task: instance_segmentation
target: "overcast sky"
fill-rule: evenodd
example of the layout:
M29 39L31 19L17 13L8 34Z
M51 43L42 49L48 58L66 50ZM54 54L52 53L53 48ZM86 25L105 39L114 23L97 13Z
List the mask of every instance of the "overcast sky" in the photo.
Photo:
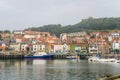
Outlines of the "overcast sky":
M21 30L30 27L36 27L49 24L60 24L64 25L75 24L79 22L80 22L81 19L84 19L89 17L93 17L97 18L102 17L120 17L120 0L0 0L0 30Z

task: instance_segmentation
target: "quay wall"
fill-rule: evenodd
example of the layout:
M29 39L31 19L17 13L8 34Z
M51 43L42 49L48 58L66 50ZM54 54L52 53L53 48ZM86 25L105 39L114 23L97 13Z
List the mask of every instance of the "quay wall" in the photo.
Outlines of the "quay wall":
M87 59L87 56L85 55L77 55L71 54L73 55L64 54L60 55L62 54L58 54L54 55L53 59L68 59L65 57L69 56L73 57L71 56L76 56L76 58L81 59Z
M9 55L1 54L0 57L0 59L4 60L9 59L23 59L24 57L24 55Z
M54 59L66 59L66 56L68 55L61 54L63 55L60 54L56 54L58 55L54 55L53 58Z
M15 55L10 55L0 54L0 58L1 60L12 59L24 59L24 55L19 55L17 54L18 55L13 54ZM68 59L65 57L70 56L74 56L76 55L72 55L62 54L57 54L53 56L53 59ZM82 56L78 55L77 57L82 58L80 57L85 58Z
M69 54L71 55L67 54L54 54L53 59L68 59L65 57L70 56L75 56L79 59L86 59L90 56L93 56L93 54L79 55L81 54L75 55L77 54ZM24 59L24 55L22 54L8 54L10 55L4 54L0 54L0 59ZM116 54L118 55L114 54L115 55L110 54L102 54L101 56L104 58L114 57L117 58L115 57L120 58L120 54Z

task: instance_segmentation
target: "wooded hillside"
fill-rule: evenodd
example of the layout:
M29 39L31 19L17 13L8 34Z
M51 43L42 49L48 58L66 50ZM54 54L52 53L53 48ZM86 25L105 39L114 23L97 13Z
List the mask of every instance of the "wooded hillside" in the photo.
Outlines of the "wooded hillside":
M88 19L84 19L80 22L76 24L72 25L63 26L59 24L54 24L46 25L38 27L27 28L34 31L49 32L53 34L56 34L58 36L61 34L59 33L64 33L62 32L69 33L83 31L84 30L85 31L89 31L93 30L91 31L98 30L106 30L104 31L111 30L120 29L120 18L95 18L89 17Z

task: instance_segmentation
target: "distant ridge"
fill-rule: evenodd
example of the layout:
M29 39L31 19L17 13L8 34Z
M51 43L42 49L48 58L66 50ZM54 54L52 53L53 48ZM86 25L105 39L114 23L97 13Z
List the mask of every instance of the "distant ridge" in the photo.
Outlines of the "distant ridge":
M63 26L60 24L51 24L38 27L34 27L26 29L27 30L38 31L45 32L43 31L48 32L50 32L52 34L56 34L58 36L62 33L69 33L83 31L88 31L86 32L98 30L103 31L101 30L105 31L112 30L120 29L120 17L114 18L115 17L107 18L95 18L89 17L88 19L84 19L80 22L76 24L72 25Z

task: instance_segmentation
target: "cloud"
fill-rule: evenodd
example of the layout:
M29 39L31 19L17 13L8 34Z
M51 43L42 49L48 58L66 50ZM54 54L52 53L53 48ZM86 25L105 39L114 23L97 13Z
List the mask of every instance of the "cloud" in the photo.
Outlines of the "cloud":
M39 26L49 24L60 24L65 25L74 24L80 21L81 19L91 17L89 16L96 17L119 17L120 15L120 0L0 0L0 29L11 29L9 30L18 29L24 29L28 27L37 26Z
M12 6L10 5L5 1L0 1L0 11L8 10L12 9Z

